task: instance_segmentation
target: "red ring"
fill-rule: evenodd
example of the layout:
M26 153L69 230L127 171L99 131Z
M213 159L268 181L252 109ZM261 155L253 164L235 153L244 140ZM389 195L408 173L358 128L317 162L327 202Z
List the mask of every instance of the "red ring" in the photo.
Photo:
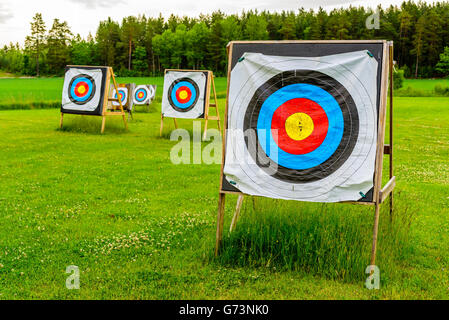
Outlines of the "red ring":
M305 98L296 98L287 101L278 107L274 113L272 119L271 127L273 138L278 146L284 151L288 153L297 155L309 153L318 148L322 143L326 137L329 126L328 118L324 110L320 105L313 101ZM308 137L303 140L298 141L289 137L286 131L285 124L288 117L296 113L305 113L311 117L314 125L314 130Z
M182 87L178 88L175 94L176 98L177 99L179 103L183 104L188 102L191 99L192 95L191 90L186 86L180 86ZM180 98L180 92L182 91L186 91L188 93L187 98L183 99Z
M88 90L89 92L89 87L87 83L85 82L79 82L75 87L74 92L76 96L81 98L88 94ZM79 90L80 86L84 86L86 89L84 93L80 93Z

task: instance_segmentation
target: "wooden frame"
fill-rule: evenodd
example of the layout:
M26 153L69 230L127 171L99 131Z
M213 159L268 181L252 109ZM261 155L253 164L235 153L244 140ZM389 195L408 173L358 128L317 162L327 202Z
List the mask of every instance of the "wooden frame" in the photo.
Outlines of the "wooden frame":
M233 44L238 43L383 43L383 48L381 78L379 118L378 119L378 131L376 157L374 177L374 193L372 202L340 202L354 204L371 205L375 207L374 214L374 224L370 264L374 265L376 260L378 228L381 203L390 197L390 218L393 214L393 192L396 180L393 174L393 42L388 42L384 40L362 41L355 40L343 41L332 40L332 41L299 41L238 41L229 43L227 47L228 61L228 75L227 92L229 92L230 78L232 68L231 63ZM224 123L222 158L218 209L217 220L215 255L218 256L223 234L223 231L226 194L235 194L239 195L235 212L230 227L230 232L233 231L237 223L244 198L246 195L240 192L228 191L223 190L223 172L225 160L226 142L226 133L229 101L227 96ZM389 155L389 182L382 188L383 155ZM389 92L389 135L390 142L388 146L384 144L385 134L387 103L388 90Z
M197 118L205 120L205 125L203 137L203 140L205 140L207 136L208 120L217 120L218 129L221 133L221 127L219 111L218 106L218 102L215 85L213 72L208 70L195 70L173 69L166 69L164 73L164 78L167 71L190 72L202 72L207 73L207 79L206 94L205 105L204 118ZM163 123L164 117L162 111L161 114L160 136L162 136L163 128ZM215 116L209 115L210 107L214 107L216 111ZM214 100L213 104L210 103L211 89L213 94ZM178 126L176 119L178 118L173 118L176 130Z
M112 80L112 86L118 93L118 88L115 77L112 67L101 67L103 68L107 68L106 75L106 79L104 87L104 96L102 110L101 115L102 117L101 132L103 135L106 121L106 116L122 116L124 124L126 130L128 130L128 127L126 118L126 114L120 99L110 97L111 92L111 78ZM64 112L61 112L60 124L60 128L64 127L63 126L63 120ZM69 67L80 68L87 67L87 66L70 65ZM118 108L113 106L112 106L111 102L118 102L119 104ZM112 109L108 112L108 108Z
M123 106L123 110L128 113L127 121L129 122L130 116L132 120L134 120L133 113L133 106L134 108L133 100L133 96L134 90L136 86L134 83L130 83L126 84L121 83L116 85L119 88L127 88L128 92L126 104ZM113 106L115 110L119 110L119 106Z

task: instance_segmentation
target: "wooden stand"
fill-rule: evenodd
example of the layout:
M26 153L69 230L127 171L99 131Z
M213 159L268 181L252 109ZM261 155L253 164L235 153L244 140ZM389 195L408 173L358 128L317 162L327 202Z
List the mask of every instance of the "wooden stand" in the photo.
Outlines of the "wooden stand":
M216 91L213 72L209 71L202 71L203 72L208 72L208 78L206 92L205 111L204 115L205 123L204 133L203 136L203 140L205 140L207 136L208 122L210 120L217 120L218 129L221 133L221 127L219 111L218 106L218 101ZM163 123L164 117L162 113L161 114L160 136L162 136L163 128ZM210 115L209 114L210 107L214 107L216 111L215 117ZM212 91L214 99L214 103L212 105L210 102L210 98L211 86L213 91ZM185 71L187 70L168 69L166 71ZM177 118L173 118L176 130L178 126L176 119ZM201 72L201 70L197 71Z
M102 116L101 132L103 135L105 127L106 116L122 116L124 124L126 130L128 130L128 127L126 118L126 114L120 99L110 97L111 92L110 87L110 81L112 77L113 87L118 94L118 87L116 81L115 76L113 72L112 67L108 67L107 70L104 95L102 111L101 117ZM60 124L60 128L64 127L63 126L63 119L64 113L61 112ZM118 108L113 107L110 102L118 102L119 104ZM112 110L108 111L108 106Z
M371 205L375 207L374 214L374 220L373 235L370 264L375 265L377 247L378 229L381 204L389 197L390 199L390 217L393 218L393 191L397 180L393 174L393 42L385 42L383 55L382 68L382 72L381 97L378 124L378 134L374 180L374 189L373 202L341 202L347 203L367 205ZM220 182L220 188L218 208L216 238L215 255L218 256L223 234L223 223L224 219L226 194L235 194L239 195L235 211L230 228L230 233L234 230L239 218L244 196L249 196L239 192L223 191ZM382 181L383 155L389 155L389 182L381 189ZM390 143L386 146L384 142L385 134L386 116L388 89L389 91L389 133ZM221 175L221 183L223 180L223 171L226 139L223 139L223 147ZM228 104L227 102L224 127L226 128L227 124L227 112ZM228 68L228 80L231 71L230 66ZM232 48L228 54L232 56ZM229 80L228 82L228 92L229 90ZM254 207L254 197L252 197Z

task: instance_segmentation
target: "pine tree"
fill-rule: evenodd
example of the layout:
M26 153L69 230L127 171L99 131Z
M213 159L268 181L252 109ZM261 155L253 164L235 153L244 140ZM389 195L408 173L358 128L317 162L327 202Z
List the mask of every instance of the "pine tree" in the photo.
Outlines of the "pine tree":
M40 75L40 57L42 49L45 45L45 39L46 27L42 17L42 13L36 13L31 23L31 35L26 37L25 46L30 53L35 56L36 62L36 74L38 78Z

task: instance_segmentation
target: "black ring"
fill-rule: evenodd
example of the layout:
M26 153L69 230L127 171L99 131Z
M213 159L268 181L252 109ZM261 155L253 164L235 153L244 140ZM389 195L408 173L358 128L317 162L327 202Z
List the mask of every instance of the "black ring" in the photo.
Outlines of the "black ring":
M68 95L71 101L76 104L79 105L83 105L89 102L95 96L96 90L96 85L94 79L90 76L86 74L83 74L73 77L68 87ZM92 91L90 96L84 101L77 101L73 98L71 94L71 90L73 82L79 78L84 78L82 77L86 78L91 81L92 85Z
M181 78L174 81L173 82L169 88L168 93L168 100L170 104L176 111L181 112L187 112L193 109L195 106L199 98L199 88L197 84L192 79L188 78ZM175 85L180 82L184 82L182 81L188 82L193 85L196 92L196 96L195 100L190 107L186 108L180 108L175 105L171 97L172 91Z

